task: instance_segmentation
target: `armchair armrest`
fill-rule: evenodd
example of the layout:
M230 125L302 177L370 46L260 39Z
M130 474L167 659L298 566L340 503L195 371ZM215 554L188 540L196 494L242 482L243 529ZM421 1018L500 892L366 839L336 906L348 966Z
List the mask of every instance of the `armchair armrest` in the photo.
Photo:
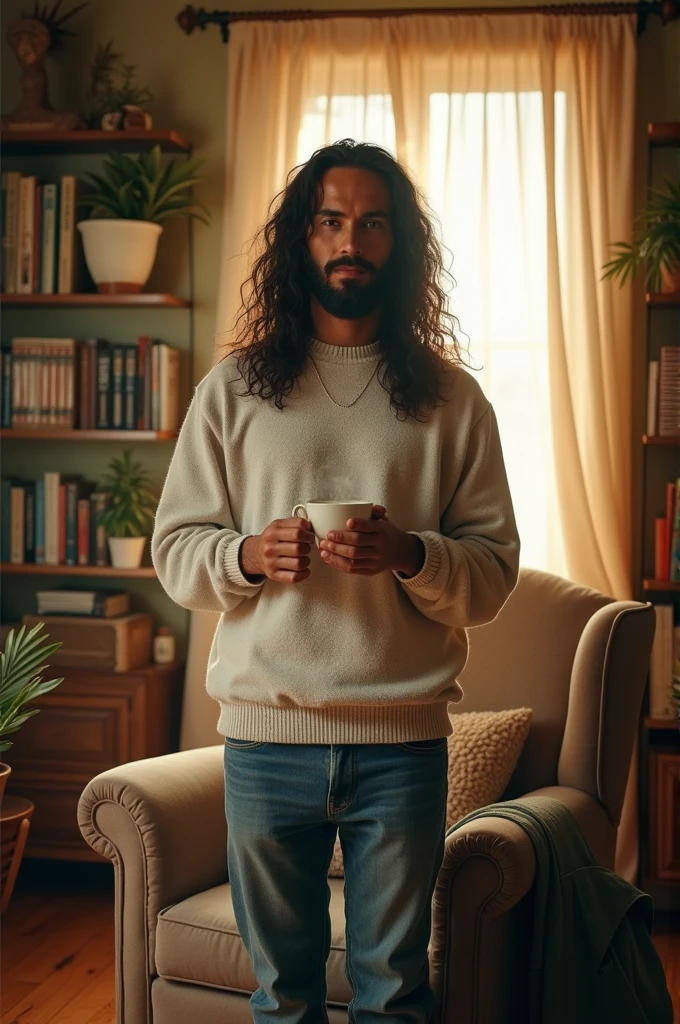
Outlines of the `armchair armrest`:
M90 781L79 798L78 821L82 835L92 848L113 862L115 875L115 923L117 1000L120 1020L151 1021L150 984L155 972L155 935L157 914L167 906L227 880L226 825L224 802L223 746L217 745L129 762L103 772Z
M458 1021L462 1024L483 1021L487 1024L524 1024L528 1018L528 962L533 906L532 891L536 868L533 846L527 833L513 821L498 817L479 817L448 834L445 841L445 851L433 898L432 936L430 954L430 982L435 993L441 1022Z

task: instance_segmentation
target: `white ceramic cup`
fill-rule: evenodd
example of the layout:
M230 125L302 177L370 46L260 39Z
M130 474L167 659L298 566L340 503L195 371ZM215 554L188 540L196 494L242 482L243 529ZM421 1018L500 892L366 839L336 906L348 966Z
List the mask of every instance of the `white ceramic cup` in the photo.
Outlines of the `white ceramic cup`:
M354 501L310 500L303 504L295 505L291 516L303 518L309 521L316 536L316 544L319 548L320 539L325 539L330 531L347 531L347 519L356 518L370 519L374 503L369 501Z

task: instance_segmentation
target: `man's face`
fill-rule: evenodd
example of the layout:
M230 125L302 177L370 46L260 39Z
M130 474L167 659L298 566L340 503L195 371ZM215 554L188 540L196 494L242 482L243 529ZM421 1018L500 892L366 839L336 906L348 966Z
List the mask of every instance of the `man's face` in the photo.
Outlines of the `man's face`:
M382 297L387 276L387 265L393 246L389 188L381 176L368 170L349 167L338 167L327 170L321 181L323 192L320 207L314 218L308 234L309 259L307 263L308 282L312 293L328 313L341 319L354 319L368 315L377 307Z

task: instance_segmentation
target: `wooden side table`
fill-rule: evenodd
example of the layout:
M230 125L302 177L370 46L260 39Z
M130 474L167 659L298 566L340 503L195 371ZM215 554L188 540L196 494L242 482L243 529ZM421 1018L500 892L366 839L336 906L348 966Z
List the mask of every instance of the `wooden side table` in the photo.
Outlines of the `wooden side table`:
M0 913L4 913L9 903L22 858L34 809L33 802L25 798L5 795L0 806Z

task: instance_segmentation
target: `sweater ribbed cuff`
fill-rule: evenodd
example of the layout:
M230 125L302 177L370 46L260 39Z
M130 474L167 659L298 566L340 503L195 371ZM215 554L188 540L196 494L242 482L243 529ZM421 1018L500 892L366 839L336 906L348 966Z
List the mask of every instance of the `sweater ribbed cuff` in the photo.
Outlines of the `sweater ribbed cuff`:
M444 559L443 544L433 531L406 531L418 537L424 545L425 551L425 558L423 566L414 577L406 577L398 570L392 570L397 579L405 586L412 590L417 590L431 584L437 575Z
M262 586L266 578L264 575L259 580L255 581L248 580L244 575L241 569L239 560L240 548L249 535L242 535L233 540L225 547L223 561L228 580L233 584L247 588L256 588Z

